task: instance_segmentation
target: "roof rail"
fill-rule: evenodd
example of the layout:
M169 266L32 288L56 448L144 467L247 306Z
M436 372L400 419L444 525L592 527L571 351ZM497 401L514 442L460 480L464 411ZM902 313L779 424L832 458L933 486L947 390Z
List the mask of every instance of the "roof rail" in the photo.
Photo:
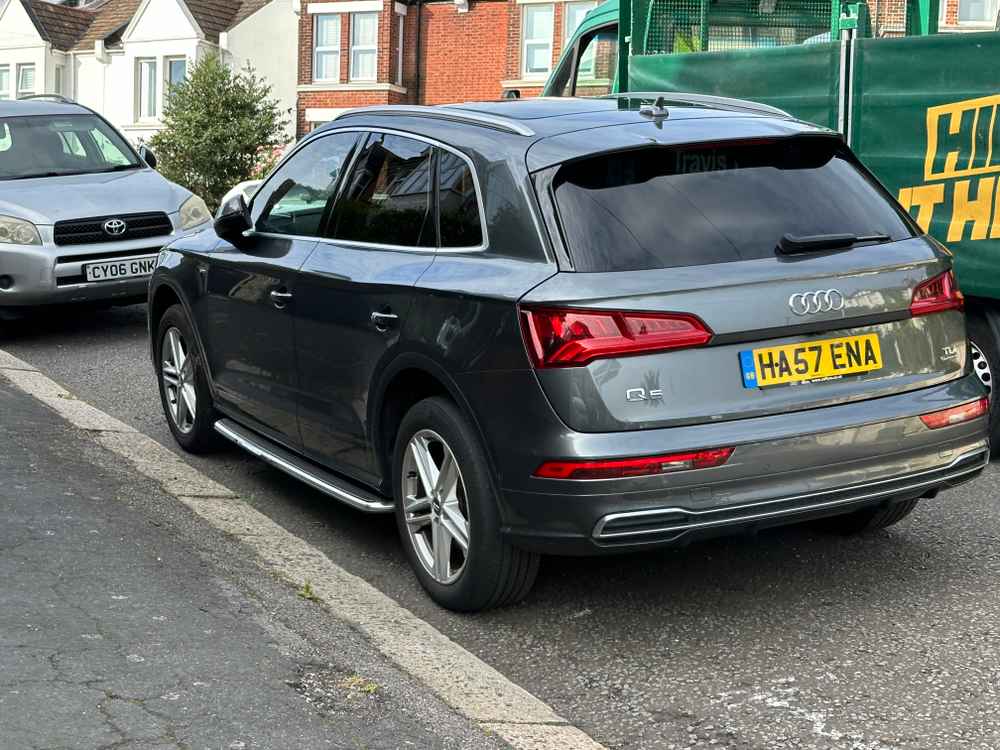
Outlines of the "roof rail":
M513 134L525 136L535 136L535 131L516 120L451 106L395 105L387 106L373 106L350 109L337 115L334 119L339 120L346 117L361 115L396 116L418 116L477 125Z
M67 104L76 104L75 100L56 94L34 94L30 95L25 95L17 97L18 101L38 100L51 101Z
M663 99L665 105L669 106L671 102L678 102L688 104L702 104L730 110L742 110L779 116L794 119L788 112L769 105L740 99L710 95L679 92L634 92L630 91L603 97L609 99L647 99L651 100Z

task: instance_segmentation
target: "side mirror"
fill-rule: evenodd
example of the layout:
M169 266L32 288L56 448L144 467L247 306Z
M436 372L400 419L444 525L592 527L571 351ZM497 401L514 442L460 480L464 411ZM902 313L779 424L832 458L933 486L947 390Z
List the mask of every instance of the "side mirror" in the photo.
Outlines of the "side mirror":
M238 247L244 239L244 233L252 228L246 201L241 193L232 197L220 207L214 223L215 232L220 238Z
M154 153L144 144L139 146L138 152L141 159L151 168L155 169L157 165L157 159Z

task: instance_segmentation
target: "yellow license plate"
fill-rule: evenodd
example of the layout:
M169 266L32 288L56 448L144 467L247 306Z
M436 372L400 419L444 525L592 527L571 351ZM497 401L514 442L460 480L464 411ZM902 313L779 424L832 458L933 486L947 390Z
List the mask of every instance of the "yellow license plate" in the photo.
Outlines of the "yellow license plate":
M741 351L740 358L744 388L755 388L825 379L878 370L883 366L879 342L876 334L859 335Z

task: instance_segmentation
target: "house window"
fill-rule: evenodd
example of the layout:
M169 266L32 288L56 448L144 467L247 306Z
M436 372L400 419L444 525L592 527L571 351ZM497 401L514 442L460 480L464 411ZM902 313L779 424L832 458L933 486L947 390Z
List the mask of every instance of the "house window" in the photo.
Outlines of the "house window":
M166 72L168 88L176 86L184 82L187 75L187 61L185 57L173 57L165 59Z
M17 93L18 97L26 96L35 94L35 64L19 64L17 67Z
M396 70L395 83L401 86L403 81L403 50L404 24L405 16L398 14L398 30L396 44Z
M0 100L6 100L10 98L11 83L10 78L10 65L2 65L0 68Z
M377 55L378 13L369 12L351 14L350 79L356 81L375 81L377 76Z
M522 46L523 74L525 78L545 78L550 71L552 58L554 5L550 4L529 4L523 6L522 27Z
M156 104L157 100L157 67L156 60L152 58L137 59L136 63L137 67L137 90L136 94L137 106L137 119L144 120L155 119L157 112Z
M958 7L958 19L959 23L990 23L996 21L997 13L997 0L959 0Z
M567 3L564 7L564 45L568 44L570 40L589 11L596 7L596 2L575 2ZM593 78L594 66L594 47L589 46L580 57L578 65L578 77Z
M55 93L60 95L64 93L64 66L60 65L56 65L54 68L54 73L53 88Z
M340 56L341 18L339 14L319 14L314 17L314 44L313 77L314 81L340 81Z

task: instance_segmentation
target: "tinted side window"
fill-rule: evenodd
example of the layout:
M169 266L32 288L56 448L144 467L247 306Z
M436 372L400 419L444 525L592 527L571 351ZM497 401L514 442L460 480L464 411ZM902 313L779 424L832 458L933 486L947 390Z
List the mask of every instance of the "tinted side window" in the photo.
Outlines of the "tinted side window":
M357 138L356 133L340 133L320 138L301 149L275 173L254 199L252 213L256 231L288 235L319 236L322 222L328 204L334 196L341 171Z
M450 248L477 247L483 243L482 226L474 179L468 163L456 154L443 150L438 151L438 192L441 247Z
M355 165L343 194L336 207L330 236L336 239L397 246L435 246L437 238L432 217L431 175L433 147L421 141L389 134L373 133L369 138Z

